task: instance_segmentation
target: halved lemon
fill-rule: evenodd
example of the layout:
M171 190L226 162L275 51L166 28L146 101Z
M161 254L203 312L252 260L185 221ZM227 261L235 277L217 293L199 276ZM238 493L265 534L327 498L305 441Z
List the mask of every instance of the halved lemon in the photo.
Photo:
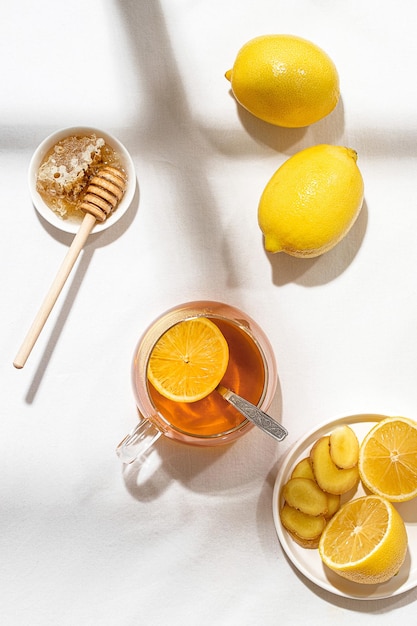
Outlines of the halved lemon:
M407 535L404 523L400 515L389 501L376 495L369 495L345 503L327 524L321 536L319 544L319 553L323 562L333 571L345 578L358 583L369 584L375 584L385 582L397 574L405 558L407 547Z
M226 371L229 359L229 350L227 342L221 331L210 319L202 317L181 321L164 333L153 348L148 365L147 375L149 380L158 392L168 399L178 402L195 402L209 395L218 386Z
M393 502L401 502L409 500L417 496L417 423L410 419L402 417L389 417L376 424L365 437L360 446L359 459L359 472L362 482L371 492L386 498Z

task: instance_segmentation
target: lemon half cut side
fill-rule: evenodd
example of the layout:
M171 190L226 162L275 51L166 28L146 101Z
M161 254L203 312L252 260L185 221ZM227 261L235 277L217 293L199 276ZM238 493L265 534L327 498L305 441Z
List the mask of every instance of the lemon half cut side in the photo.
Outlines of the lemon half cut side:
M369 432L361 443L359 454L359 471L362 482L371 492L381 496L393 502L405 502L417 496L417 423L409 418L401 417L388 417L375 425Z
M328 523L321 536L319 544L319 553L323 563L336 573L351 581L364 584L379 584L387 581L397 574L406 557L408 539L404 522L399 513L389 501L376 495L368 495L345 503Z

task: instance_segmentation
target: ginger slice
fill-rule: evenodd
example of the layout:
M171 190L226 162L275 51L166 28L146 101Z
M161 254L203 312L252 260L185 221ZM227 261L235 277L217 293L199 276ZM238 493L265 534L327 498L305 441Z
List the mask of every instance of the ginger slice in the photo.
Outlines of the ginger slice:
M299 539L310 541L319 538L326 525L326 521L323 515L315 516L306 514L301 511L290 506L286 501L280 511L280 518L283 525L290 533L294 533Z
M359 480L359 472L357 466L347 469L342 469L338 468L331 458L330 451L330 436L323 436L316 441L310 452L310 457L315 478L317 483L322 490L329 493L339 495L346 493L358 484Z
M327 497L327 508L328 508L327 512L325 516L327 521L328 520L338 511L340 507L341 499L340 494L336 494L326 493Z
M315 480L313 471L311 466L310 457L305 457L298 462L292 471L291 478L296 478L300 477L304 478L308 478L311 480Z
M307 478L298 477L289 479L283 488L282 495L288 505L306 514L314 516L323 515L327 514L328 506L327 496L320 488L316 482Z
M291 538L303 548L308 549L317 549L319 545L321 534L317 537L313 539L304 539L298 536L296 533L286 529Z
M310 457L304 457L296 464L291 474L291 478L307 478L314 481L317 485L312 467ZM322 492L326 494L327 500L327 512L325 515L326 519L330 519L340 507L340 494L331 494L326 492Z
M330 454L333 461L340 469L348 469L357 465L359 458L359 443L356 434L349 425L341 425L334 429L330 435Z

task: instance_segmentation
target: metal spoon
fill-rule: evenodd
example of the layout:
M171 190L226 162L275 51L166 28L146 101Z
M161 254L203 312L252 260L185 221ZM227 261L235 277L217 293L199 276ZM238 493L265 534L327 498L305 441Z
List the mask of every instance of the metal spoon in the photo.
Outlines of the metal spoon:
M288 431L280 424L270 416L248 401L220 384L216 389L222 396L227 401L232 405L245 417L252 422L262 430L280 442L288 435Z

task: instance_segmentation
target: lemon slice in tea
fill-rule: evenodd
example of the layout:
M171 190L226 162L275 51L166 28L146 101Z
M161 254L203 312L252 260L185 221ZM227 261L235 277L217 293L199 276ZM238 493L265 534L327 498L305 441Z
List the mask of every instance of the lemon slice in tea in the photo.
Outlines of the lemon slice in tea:
M194 402L202 399L210 394L217 387L224 375L229 361L229 350L227 342L219 328L210 319L203 317L181 321L172 327L162 335L153 348L148 365L147 375L150 382L160 394L169 399L178 402Z

